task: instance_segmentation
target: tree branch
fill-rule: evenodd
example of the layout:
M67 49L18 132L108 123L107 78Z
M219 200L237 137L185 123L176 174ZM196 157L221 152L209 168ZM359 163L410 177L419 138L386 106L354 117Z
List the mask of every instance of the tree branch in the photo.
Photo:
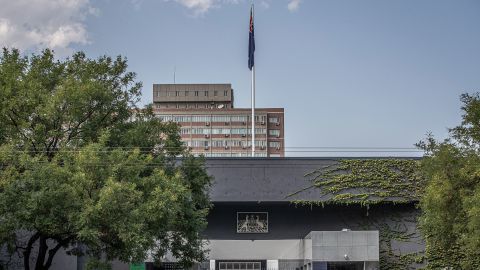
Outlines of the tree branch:
M53 259L55 255L61 247L65 245L74 238L70 237L69 237L67 238L57 242L59 243L52 249L48 252L48 258L46 264L44 265L44 269L49 269L53 261Z
M31 142L33 147L36 153L37 149L35 142L30 138L26 135L24 134L20 128L20 127L15 119L9 114L7 114L8 117L13 124L17 130L26 140ZM10 110L12 113L18 117L18 116L14 110Z

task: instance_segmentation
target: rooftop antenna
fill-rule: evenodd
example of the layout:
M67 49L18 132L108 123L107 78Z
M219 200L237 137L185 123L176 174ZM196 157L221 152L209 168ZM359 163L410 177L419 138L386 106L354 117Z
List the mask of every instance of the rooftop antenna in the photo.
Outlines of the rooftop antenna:
M173 77L174 84L176 84L176 66L174 66L174 70Z

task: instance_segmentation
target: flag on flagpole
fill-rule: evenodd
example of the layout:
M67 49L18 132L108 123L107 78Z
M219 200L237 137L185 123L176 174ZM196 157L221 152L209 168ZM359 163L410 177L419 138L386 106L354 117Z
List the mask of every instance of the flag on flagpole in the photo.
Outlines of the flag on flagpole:
M249 47L248 66L251 71L254 65L254 55L255 49L254 30L254 20L253 5L252 5L250 13L250 18L249 37Z

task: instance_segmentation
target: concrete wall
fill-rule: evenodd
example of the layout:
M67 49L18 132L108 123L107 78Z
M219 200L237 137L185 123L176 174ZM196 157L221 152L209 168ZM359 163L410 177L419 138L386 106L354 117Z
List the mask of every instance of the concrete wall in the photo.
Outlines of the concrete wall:
M315 231L310 233L308 237L312 238L312 256L311 260L316 261L338 262L345 261L379 261L379 231L350 231L328 232L321 232Z

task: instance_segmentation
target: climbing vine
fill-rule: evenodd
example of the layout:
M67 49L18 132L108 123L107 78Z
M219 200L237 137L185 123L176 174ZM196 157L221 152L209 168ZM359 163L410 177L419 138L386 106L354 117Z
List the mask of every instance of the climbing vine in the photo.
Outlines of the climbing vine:
M331 203L350 203L371 204L386 201L392 201L396 203L404 203L415 202L419 200L425 184L422 178L419 174L419 161L410 159L344 159L333 165L318 169L305 175L311 178L313 184L312 186L320 189L323 197L318 200Z
M289 196L291 196L311 188L319 188L321 197L314 201L293 201L296 205L300 205L351 204L358 204L366 207L366 215L368 215L368 210L371 205L389 204L401 204L415 206L421 197L426 184L420 173L420 165L418 160L408 159L343 159L332 165L321 168L304 175L312 180L312 185ZM394 213L384 212L382 221L377 218L366 218L364 224L357 224L358 228L369 230L378 230L380 234L380 268L397 270L410 269L415 269L423 265L425 261L425 255L423 249L416 252L403 253L393 246L401 242L418 244L421 248L425 243L419 234L416 226L417 222L418 212L416 211L408 220L403 217L396 217Z

